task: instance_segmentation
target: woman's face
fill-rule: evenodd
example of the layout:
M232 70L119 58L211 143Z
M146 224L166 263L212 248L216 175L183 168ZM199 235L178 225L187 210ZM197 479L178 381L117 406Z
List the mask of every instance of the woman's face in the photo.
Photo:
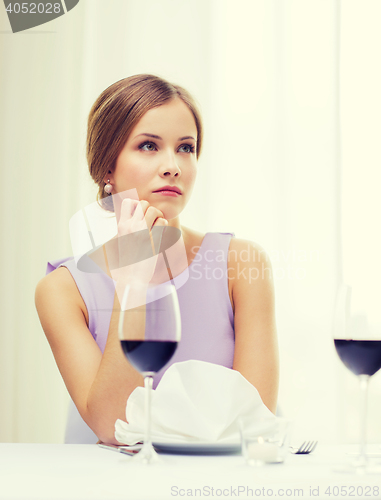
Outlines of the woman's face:
M165 219L170 220L178 216L188 202L191 195L196 177L197 167L196 149L197 129L193 115L185 103L180 99L176 98L165 104L147 111L133 129L123 149L117 159L115 169L109 177L113 186L113 193L136 189L139 200L145 200L163 212ZM165 186L172 186L177 188L182 192L178 195L156 192Z

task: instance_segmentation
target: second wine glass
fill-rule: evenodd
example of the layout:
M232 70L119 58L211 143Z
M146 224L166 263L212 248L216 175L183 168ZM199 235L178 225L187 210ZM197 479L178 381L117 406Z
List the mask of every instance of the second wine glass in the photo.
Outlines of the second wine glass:
M144 376L145 396L145 429L143 446L139 453L134 456L132 460L150 464L158 460L158 456L152 445L151 432L151 403L153 376L169 362L176 350L181 337L181 324L179 304L175 286L167 283L158 285L135 283L126 287L121 306L118 331L122 348L127 360Z
M369 379L381 368L381 336L371 335L367 318L365 314L355 316L351 314L351 303L352 287L342 284L339 288L336 301L333 332L336 351L343 364L354 374L358 376L360 384L361 400L361 418L360 448L358 456L354 461L339 468L337 472L358 473L362 474L373 473L381 473L381 467L371 464L366 453L366 434L367 404Z

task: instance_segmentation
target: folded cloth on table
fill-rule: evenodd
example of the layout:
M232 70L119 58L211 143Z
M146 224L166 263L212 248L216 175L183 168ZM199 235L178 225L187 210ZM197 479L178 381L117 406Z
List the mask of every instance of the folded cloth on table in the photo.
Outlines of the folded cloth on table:
M277 419L263 403L256 388L251 384L237 371L219 365L197 360L190 360L172 364L164 374L156 389L152 393L152 407L151 436L153 442L177 443L188 442L203 443L236 443L240 441L238 419L250 417L254 430L259 421ZM126 409L126 419L128 423L118 419L115 424L115 437L120 443L131 445L144 440L145 416L145 389L137 386L128 399Z

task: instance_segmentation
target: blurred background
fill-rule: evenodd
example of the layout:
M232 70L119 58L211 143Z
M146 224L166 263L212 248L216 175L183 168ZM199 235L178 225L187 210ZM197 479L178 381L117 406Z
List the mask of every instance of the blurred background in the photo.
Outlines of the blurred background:
M368 311L375 329L381 329L380 257L381 115L381 1L375 0L110 0L83 0L67 14L41 26L13 35L4 7L0 5L0 158L2 185L1 222L0 442L63 443L68 396L34 309L34 288L45 273L47 260L71 255L68 221L75 212L95 200L96 189L88 173L85 156L87 116L95 99L109 85L132 74L153 73L187 88L199 102L205 122L204 150L199 161L199 172L193 198L182 216L182 223L200 231L234 232L237 237L256 241L269 252L274 271L281 368L279 403L284 415L295 419L295 439L318 439L322 442L355 442L359 439L358 380L339 361L332 340L332 318L337 287L343 281L353 285L353 311ZM369 394L368 437L371 442L381 442L381 372L371 379Z

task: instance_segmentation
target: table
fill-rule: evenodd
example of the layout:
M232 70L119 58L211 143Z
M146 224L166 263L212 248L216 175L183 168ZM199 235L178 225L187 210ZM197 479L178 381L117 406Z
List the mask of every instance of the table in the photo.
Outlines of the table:
M267 498L272 497L299 498L361 498L368 499L381 498L381 477L349 475L331 472L334 465L346 460L346 452L356 450L355 446L330 446L320 444L311 455L290 455L285 463L254 468L246 465L242 456L201 456L161 455L162 463L151 466L143 466L131 463L131 457L92 445L30 444L1 443L0 448L0 499L50 500L83 499L101 500L126 499L137 500L141 499L220 498Z

